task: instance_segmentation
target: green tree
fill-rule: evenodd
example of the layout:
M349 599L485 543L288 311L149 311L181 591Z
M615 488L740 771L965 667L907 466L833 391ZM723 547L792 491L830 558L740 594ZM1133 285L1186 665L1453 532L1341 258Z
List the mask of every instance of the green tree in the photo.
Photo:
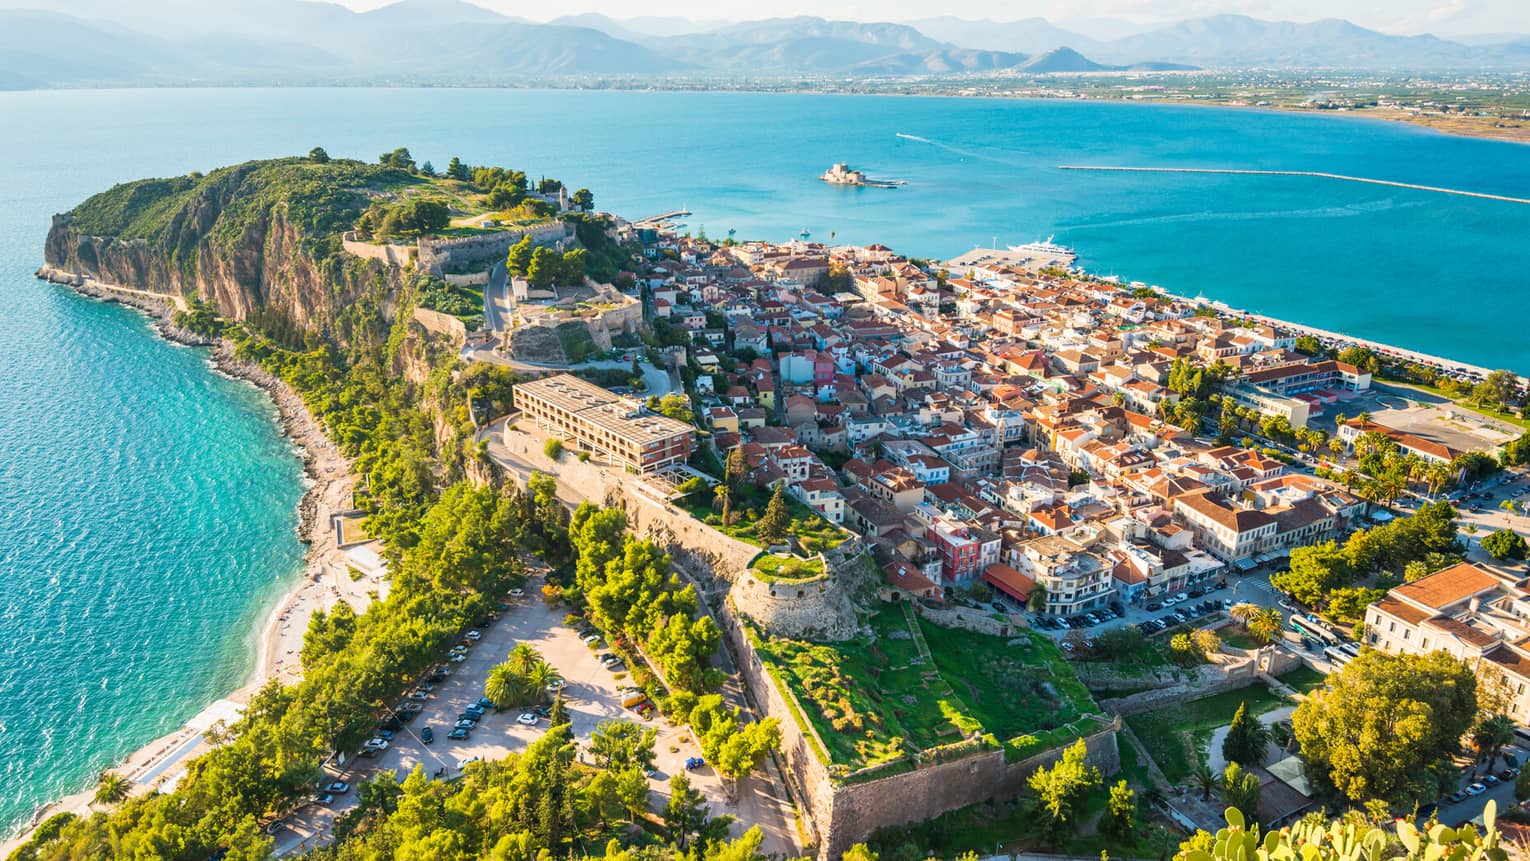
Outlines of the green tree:
M561 273L561 265L562 259L557 253L546 247L538 246L533 251L526 272L527 281L533 286L540 287L553 286Z
M1249 617L1245 624L1251 634L1265 643L1272 643L1279 639L1284 617L1279 610L1272 608L1262 608Z
M330 157L323 147L315 147L308 153L308 159L312 162L319 164L324 164L330 162Z
M1494 714L1483 717L1471 731L1472 742L1478 754L1478 760L1489 772L1493 769L1495 762L1503 749L1515 741L1517 725L1511 717L1503 714Z
M564 449L564 445L561 439L551 438L544 443L544 453L547 458L556 462L561 460Z
M1460 661L1438 650L1425 655L1392 655L1368 649L1328 679L1328 689L1315 691L1296 709L1291 721L1310 778L1355 801L1379 797L1400 806L1415 800L1426 801L1438 796L1442 776L1450 772L1450 763L1477 714L1477 679L1472 670Z
M1104 825L1105 831L1118 839L1125 840L1131 838L1136 828L1137 810L1136 792L1131 789L1127 781L1122 779L1110 787L1106 821Z
M726 483L735 490L740 487L748 472L747 464L745 460L742 446L735 446L727 455L724 470Z
M701 792L692 787L687 777L683 773L674 775L670 780L670 797L663 811L663 819L665 827L674 843L682 850L688 846L692 838L701 834L707 823L707 804Z
M1270 578L1271 585L1292 595L1305 604L1318 604L1331 589L1352 582L1354 576L1349 554L1333 540L1313 545L1294 548L1290 554L1290 570L1277 573Z
M468 167L456 156L452 156L449 161L446 173L447 177L455 180L464 181L470 179L470 173Z
M1496 559L1500 561L1510 559L1524 559L1530 549L1522 536L1510 529L1505 529L1490 534L1481 539L1481 547Z
M526 234L518 242L511 246L507 254L507 270L511 276L526 276L530 266L534 250L530 235Z
M1259 766L1263 764L1265 751L1270 740L1269 728L1255 717L1248 714L1247 702L1240 702L1223 743L1222 750L1225 760L1245 765Z
M652 767L655 756L656 731L627 721L615 720L601 721L591 736L589 751L597 766L616 772L621 772L631 769L641 771Z
M1055 838L1060 837L1071 823L1074 804L1091 790L1100 785L1102 779L1099 769L1087 762L1087 749L1083 739L1078 739L1074 744L1065 749L1060 759L1049 768L1043 767L1032 773L1027 782L1029 786L1037 795L1045 818L1043 827Z
M648 779L638 768L632 767L618 772L616 776L617 782L616 787L619 800L629 819L635 822L646 811L650 792Z
M588 188L580 188L571 194L571 201L574 206L583 211L588 212L594 208L594 195Z
M756 533L766 544L776 544L785 539L790 522L786 504L784 486L778 483L763 515L756 523Z
M859 843L854 845L841 856L841 861L879 861L879 853L872 851L866 843Z
M1202 793L1202 801L1209 801L1213 792L1221 786L1221 777L1205 763L1201 763L1191 770L1190 779L1191 785Z
M1257 810L1260 797L1260 782L1258 776L1251 772L1246 772L1238 762L1229 762L1222 776L1222 797L1228 805L1242 814L1245 820L1257 821Z
M1358 346L1342 349L1337 355L1338 361L1349 364L1371 373L1377 372L1380 367L1379 357L1369 348Z
M98 805L107 806L113 806L121 803L127 799L131 790L131 782L124 776L112 771L104 771L99 775L93 801Z
M389 153L385 153L379 157L379 162L382 166L414 172L416 165L412 156L407 148L400 147Z

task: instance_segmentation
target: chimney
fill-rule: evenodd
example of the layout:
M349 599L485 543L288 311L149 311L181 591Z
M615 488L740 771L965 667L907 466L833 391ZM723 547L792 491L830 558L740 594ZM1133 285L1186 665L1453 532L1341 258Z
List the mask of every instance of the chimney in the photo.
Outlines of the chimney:
M1474 614L1478 613L1480 608L1481 600L1480 596L1474 596L1470 599L1469 606L1469 611Z

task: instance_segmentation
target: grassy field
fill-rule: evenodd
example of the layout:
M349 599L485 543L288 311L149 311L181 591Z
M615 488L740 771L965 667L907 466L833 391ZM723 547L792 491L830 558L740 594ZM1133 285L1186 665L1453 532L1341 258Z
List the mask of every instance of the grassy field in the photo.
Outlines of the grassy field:
M695 517L727 535L762 548L766 545L755 532L755 525L767 506L771 494L758 488L745 486L739 489L734 496L733 509L738 518L734 524L724 525L720 513L713 510L711 492L693 494L676 502ZM787 531L797 539L807 553L821 553L834 547L845 541L846 533L794 498L786 496L788 515L792 521Z
M1322 687L1325 683L1326 675L1303 664L1276 677L1280 681L1299 692L1305 693L1317 688Z
M852 770L893 760L905 754L961 741L972 733L982 733L1022 754L1046 749L1096 727L1092 720L1079 720L1096 709L1092 699L1049 639L1027 631L1012 641L915 622L934 663L928 663L901 606L884 605L871 619L874 635L835 645L776 639L761 643L761 654L802 703L807 718L819 732L832 762Z
M1201 749L1212 731L1230 722L1240 703L1246 702L1251 713L1261 714L1287 704L1261 683L1246 688L1223 693L1195 701L1180 703L1126 717L1127 723L1170 781L1177 783L1185 780L1204 754Z
M822 576L825 572L821 558L802 559L797 557L783 557L772 554L765 554L755 560L752 567L767 579L786 580L804 580Z

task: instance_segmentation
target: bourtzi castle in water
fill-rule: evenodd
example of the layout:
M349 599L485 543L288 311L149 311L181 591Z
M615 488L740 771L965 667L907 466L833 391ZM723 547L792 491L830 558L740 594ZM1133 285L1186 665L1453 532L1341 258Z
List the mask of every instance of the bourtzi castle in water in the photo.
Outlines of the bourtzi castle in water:
M905 184L902 180L878 180L870 179L860 170L851 169L847 163L836 163L819 178L829 184L860 186L880 188L893 188Z

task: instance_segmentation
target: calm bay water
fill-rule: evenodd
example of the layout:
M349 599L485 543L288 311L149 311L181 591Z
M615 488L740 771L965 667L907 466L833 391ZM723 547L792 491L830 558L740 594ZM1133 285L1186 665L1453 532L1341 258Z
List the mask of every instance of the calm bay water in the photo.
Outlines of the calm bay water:
M404 144L421 160L503 164L594 189L598 206L635 217L686 207L693 231L785 240L805 230L822 241L883 242L911 255L950 256L977 245L1055 238L1076 247L1091 270L1487 366L1530 370L1530 206L1307 178L1076 173L1056 169L1068 164L1316 170L1530 198L1530 146L1444 137L1407 126L1352 119L1171 106L783 95L360 89L0 93L0 517L0 634L7 644L0 673L0 826L16 821L36 804L86 784L101 767L175 726L248 673L254 622L300 564L293 509L301 492L299 467L275 431L269 403L252 388L208 374L202 355L155 340L135 313L82 299L32 280L50 216L114 182L326 147L332 155L365 158ZM910 183L896 190L835 188L814 178L836 160Z

